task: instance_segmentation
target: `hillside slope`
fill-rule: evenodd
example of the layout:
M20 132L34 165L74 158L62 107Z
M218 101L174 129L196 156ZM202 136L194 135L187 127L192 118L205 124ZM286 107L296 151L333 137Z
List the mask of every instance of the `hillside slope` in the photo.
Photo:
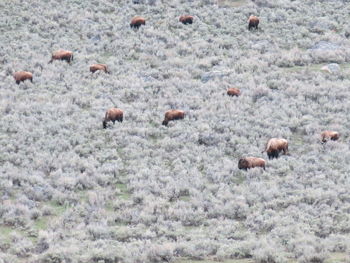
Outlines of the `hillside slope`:
M0 262L153 262L174 261L180 258L203 259L251 258L256 262L322 262L335 252L350 257L350 153L348 144L350 123L350 45L348 24L349 5L344 1L289 1L285 0L227 1L173 1L145 0L140 4L124 1L61 0L29 1L1 1L0 35ZM291 154L271 161L261 152L270 137L288 138ZM241 156L258 156L267 160L267 169L238 170L237 163ZM114 105L124 110L124 121L102 130L102 120L106 110ZM74 51L74 61L70 64L58 60L48 65L52 52L60 48ZM168 128L161 125L165 111L174 108L186 111L186 119L168 123ZM320 132L327 129L339 131L342 136L339 141L320 144ZM17 86L11 74L20 70L34 72L33 84L27 81ZM247 31L247 19L252 13L260 17L260 30ZM146 18L146 25L137 30L130 29L129 22L136 14ZM111 74L89 72L89 64L104 63L110 67ZM335 74L321 72L320 68L327 63L339 63L340 71ZM195 17L192 26L178 23L178 16L189 13ZM238 87L242 93L240 97L228 97L225 92L228 87Z

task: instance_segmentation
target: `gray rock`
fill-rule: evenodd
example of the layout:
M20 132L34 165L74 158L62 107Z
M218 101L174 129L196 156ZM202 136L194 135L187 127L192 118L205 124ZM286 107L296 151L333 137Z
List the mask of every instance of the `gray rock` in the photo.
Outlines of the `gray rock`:
M338 73L340 71L340 67L339 64L335 63L331 63L331 64L326 65L321 68L322 71L325 71L331 73Z
M94 35L96 36L93 36L89 39L93 42L99 42L101 39L100 35Z
M201 81L204 83L217 78L223 78L221 77L229 76L231 73L231 71L210 71L212 72L207 72L202 75L201 77Z
M340 49L340 46L337 44L332 43L327 41L321 41L317 43L312 47L311 46L310 50L315 51L325 51L336 50Z

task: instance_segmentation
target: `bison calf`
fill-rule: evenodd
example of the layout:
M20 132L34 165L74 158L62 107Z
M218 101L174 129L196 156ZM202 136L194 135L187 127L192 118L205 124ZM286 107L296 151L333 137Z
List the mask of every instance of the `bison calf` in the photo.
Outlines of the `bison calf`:
M90 66L90 72L94 73L95 72L100 70L106 72L104 73L109 73L108 68L107 70L107 65L103 64L94 64Z
M190 15L182 15L181 17L180 15L179 21L184 24L186 25L187 24L192 24L193 22L194 17Z
M269 159L278 158L279 156L279 154L282 150L285 155L288 154L288 141L285 139L271 138L267 143L264 151L262 152L266 151L269 158Z
M73 59L73 52L64 50L60 50L53 52L51 60L48 62L51 63L54 61L52 60L63 60L68 62L69 64Z
M255 28L257 31L259 23L259 18L257 16L251 15L248 20L248 29L251 30L251 28Z
M184 119L185 113L184 111L180 110L170 110L165 113L165 117L162 123L162 125L168 125L168 122L173 120Z
M138 29L141 25L145 25L145 19L143 17L138 16L134 17L131 21L130 26L132 28L134 28Z
M256 167L262 167L265 171L266 162L264 159L255 157L244 157L246 158L241 158L238 163L238 168L241 169L247 170L248 169Z
M123 120L123 111L121 109L115 108L111 108L106 111L105 117L103 121L103 128L106 129L107 127L107 122L111 121L111 122L115 123L115 121L122 122Z
M230 88L227 90L227 94L230 96L239 96L241 92L240 91L239 89L235 88Z
M18 71L20 72L15 72L13 75L14 78L16 82L16 84L20 84L19 83L24 81L28 79L32 82L33 82L33 77L32 73L24 71Z
M321 134L321 139L322 143L324 143L328 141L330 138L330 140L334 140L334 141L339 139L340 135L338 132L334 131L330 131L326 130L328 131L323 131Z

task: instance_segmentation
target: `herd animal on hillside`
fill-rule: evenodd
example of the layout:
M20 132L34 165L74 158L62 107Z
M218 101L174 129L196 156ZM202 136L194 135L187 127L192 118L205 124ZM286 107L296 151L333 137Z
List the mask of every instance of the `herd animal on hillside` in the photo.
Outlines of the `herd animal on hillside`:
M266 152L269 159L278 158L281 152L285 155L288 155L288 140L281 138L271 138L266 144L265 150L261 152ZM238 166L239 169L247 170L251 168L260 167L265 170L266 166L266 162L264 159L256 157L244 157L239 159ZM124 113L121 109L115 108L111 108L106 111L103 121L103 128L106 129L108 121L114 124L116 121L123 122L123 117ZM185 112L181 110L176 110L172 109L165 112L164 118L162 125L167 126L170 121L184 119L185 115ZM70 63L73 59L73 52L65 50L58 50L53 52L49 63L51 63L55 60L61 60ZM33 75L31 72L23 71L18 71L13 74L16 84L29 80L33 83ZM334 131L327 131L329 130L321 132L321 143L325 143L329 140L338 140L340 136L338 132ZM135 16L130 23L130 27L136 29L140 28L141 25L146 25L146 19L140 16ZM257 16L251 15L248 20L248 30L254 29L258 31L259 19ZM90 66L90 72L94 73L97 71L102 71L106 73L110 73L106 64L94 64ZM194 17L190 15L181 15L178 21L186 25L193 23ZM233 87L227 90L227 96L240 96L242 92L238 89Z

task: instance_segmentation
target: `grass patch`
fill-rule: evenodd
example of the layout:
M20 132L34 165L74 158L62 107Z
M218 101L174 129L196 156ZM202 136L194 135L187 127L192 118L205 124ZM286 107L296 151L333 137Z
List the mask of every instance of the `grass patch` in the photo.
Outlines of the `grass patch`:
M130 199L131 195L128 191L127 188L126 184L125 184L120 183L116 184L116 189L119 193L116 195L120 198L125 200Z
M48 217L42 217L38 219L34 222L34 228L37 230L43 230L47 228L48 224L48 221L51 219Z
M247 2L246 0L218 0L218 5L221 7L239 7L244 5L248 3Z
M324 263L345 263L350 262L350 257L345 253L332 253L328 259L326 259ZM217 261L208 259L204 260L194 260L183 258L175 262L178 263L214 263L219 261ZM254 263L254 259L230 259L228 260L221 261L224 263ZM287 263L296 263L297 261L293 259L291 259L287 261L289 262Z
M0 237L6 242L10 242L10 233L16 229L13 229L13 228L6 226L0 226Z
M345 253L332 253L329 258L325 260L325 263L346 263L350 262L350 255L348 255Z
M178 261L175 262L180 263L216 263L219 261L209 260L194 260L186 259L182 259ZM222 263L254 263L254 260L250 259L232 259L228 260L222 261Z
M286 70L288 72L299 72L304 70L308 70L316 72L316 71L320 71L321 73L321 68L326 65L329 64L331 64L331 62L328 63L312 64L304 66L285 67L280 67ZM341 72L342 71L349 70L350 68L350 63L342 63L344 64L339 64Z

